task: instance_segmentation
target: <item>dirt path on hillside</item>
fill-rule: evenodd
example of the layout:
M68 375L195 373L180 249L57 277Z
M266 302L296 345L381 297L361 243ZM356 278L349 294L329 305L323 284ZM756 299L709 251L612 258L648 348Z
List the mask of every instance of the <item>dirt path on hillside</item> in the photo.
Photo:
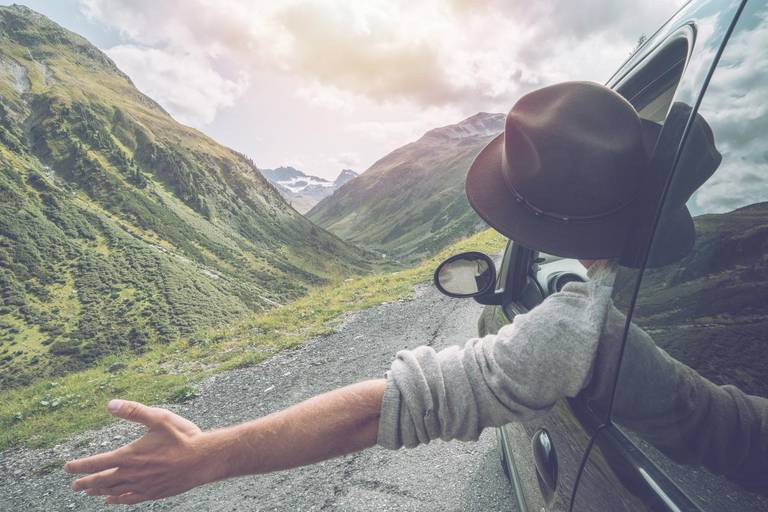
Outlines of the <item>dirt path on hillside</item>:
M499 465L494 431L486 431L477 443L436 443L413 450L388 451L377 447L361 453L294 470L221 482L161 501L135 506L132 510L193 511L308 511L312 510L375 511L514 511L514 498ZM474 335L480 307L472 301L445 298L431 287L418 286L413 299L386 304L348 316L335 334L310 341L299 349L284 352L257 366L220 374L201 383L201 396L187 403L168 407L207 429L232 424L265 415L322 392L368 378L383 376L397 350L429 343L438 348L461 342ZM0 454L0 512L120 510L103 505L101 499L73 494L68 487L72 477L60 469L63 460L112 449L139 435L141 428L122 422L77 436L49 450L16 450Z

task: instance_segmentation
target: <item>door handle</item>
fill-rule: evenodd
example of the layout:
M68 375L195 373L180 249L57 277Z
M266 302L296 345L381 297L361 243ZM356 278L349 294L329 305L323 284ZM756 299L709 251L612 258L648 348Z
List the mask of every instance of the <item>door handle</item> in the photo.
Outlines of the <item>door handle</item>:
M542 494L546 501L550 501L554 495L557 483L558 473L558 467L555 449L550 436L545 429L540 429L532 436L532 448L537 477Z

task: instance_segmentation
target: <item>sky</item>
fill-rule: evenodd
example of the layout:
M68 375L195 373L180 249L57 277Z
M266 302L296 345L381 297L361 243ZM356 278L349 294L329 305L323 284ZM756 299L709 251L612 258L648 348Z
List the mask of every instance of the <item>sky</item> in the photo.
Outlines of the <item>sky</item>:
M414 140L431 128L455 123L478 112L507 112L520 96L530 90L564 80L606 81L629 55L641 34L650 35L683 4L683 0L577 0L379 0L16 0L88 39L111 57L142 91L160 103L174 118L251 157L260 169L291 165L318 176L332 178L346 167L361 172L392 150Z

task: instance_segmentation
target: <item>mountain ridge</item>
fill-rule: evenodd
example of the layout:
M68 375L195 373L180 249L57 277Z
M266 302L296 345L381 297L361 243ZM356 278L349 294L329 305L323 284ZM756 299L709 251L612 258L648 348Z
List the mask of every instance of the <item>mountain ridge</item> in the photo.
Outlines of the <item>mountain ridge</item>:
M432 129L426 132L422 137L435 137L453 139L460 139L470 137L485 137L493 135L498 135L501 131L498 126L503 128L503 124L506 118L505 114L497 113L480 112L465 119L458 123Z
M463 185L467 169L478 152L494 137L503 131L505 115L481 112L454 124L429 130L418 139L394 150L378 160L356 179L343 186L331 196L323 200L306 214L309 219L344 239L370 250L392 255L397 258L416 259L431 254L455 240L469 236L486 226L470 208L465 196Z
M632 321L652 334L655 343L675 358L692 367L717 384L733 384L746 393L762 396L768 394L764 353L766 331L768 323L764 313L768 297L768 275L765 264L765 250L768 246L768 202L760 202L722 213L707 213L693 217L696 235L694 248L680 261L667 266L645 269L640 290L635 296L635 280L623 284L614 294L620 307L636 299Z

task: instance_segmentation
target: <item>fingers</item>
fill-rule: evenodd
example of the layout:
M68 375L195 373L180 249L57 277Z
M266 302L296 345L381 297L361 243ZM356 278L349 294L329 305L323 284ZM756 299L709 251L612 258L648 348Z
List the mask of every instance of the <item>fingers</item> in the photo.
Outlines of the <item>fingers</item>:
M99 454L67 462L64 467L64 470L69 473L89 474L94 473L118 466L124 462L124 453L122 449L119 449Z
M74 491L82 490L90 488L107 488L124 483L125 479L125 471L121 472L119 468L111 468L73 481L71 486Z
M89 496L118 496L132 492L136 492L137 486L129 483L124 483L122 484L106 488L91 488L85 489L85 493Z
M111 400L107 406L108 411L115 416L126 420L143 424L150 428L159 426L166 417L167 412L161 409L148 407L137 402L121 400ZM65 471L71 473L93 473L124 464L124 458L127 454L125 447L130 445L108 452L67 462L64 467Z
M107 410L114 416L130 421L143 424L148 427L153 427L159 424L164 416L164 412L160 409L149 407L140 403L126 400L111 400L107 406Z
M130 505L142 502L147 500L151 498L138 493L127 493L117 496L108 496L106 500L108 504L121 504Z

